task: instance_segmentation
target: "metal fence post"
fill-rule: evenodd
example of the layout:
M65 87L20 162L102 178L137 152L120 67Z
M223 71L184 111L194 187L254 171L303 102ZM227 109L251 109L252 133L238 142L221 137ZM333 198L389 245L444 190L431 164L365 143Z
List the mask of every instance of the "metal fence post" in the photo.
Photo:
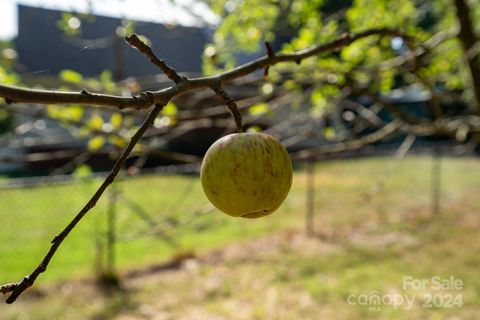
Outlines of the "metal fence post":
M305 228L307 237L313 236L314 232L314 213L315 191L315 183L314 179L315 175L315 162L312 156L308 160L306 164L306 180L307 184L306 199L306 209Z
M432 215L438 214L440 211L440 207L441 185L441 151L439 147L435 146L433 150L433 155L432 172L431 183L432 183L431 187L432 191L431 208Z
M104 276L109 284L118 284L118 278L116 272L116 223L117 215L116 213L118 190L115 184L113 184L108 195L107 223L106 244L106 268Z

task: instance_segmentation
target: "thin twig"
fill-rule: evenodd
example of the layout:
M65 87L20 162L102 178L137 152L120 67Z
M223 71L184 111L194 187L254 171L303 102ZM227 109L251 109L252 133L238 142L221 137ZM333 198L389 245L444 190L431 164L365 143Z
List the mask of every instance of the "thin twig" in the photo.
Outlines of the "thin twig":
M372 93L371 91L366 88L362 88L354 86L344 86L349 88L351 93L357 95L361 95L369 97L383 106L387 110L392 113L395 117L402 120L402 121L411 125L427 123L427 119L419 117L403 110L396 105L385 98L376 94Z
M123 166L126 160L136 144L148 128L153 124L154 120L164 106L160 105L155 105L142 125L134 135L126 148L115 164L110 173L92 197L80 211L63 230L52 240L50 249L39 265L35 269L35 270L17 283L0 286L0 292L5 293L12 292L5 302L10 304L14 302L20 294L33 285L37 277L46 270L51 259L54 255L61 244L69 234L86 214L94 207L106 189L114 180Z
M182 81L183 79L174 69L170 67L162 60L161 60L155 55L150 46L149 46L139 38L135 33L131 35L124 38L128 44L147 56L153 64L160 68L167 77L172 80L176 84Z
M387 164L383 171L383 175L377 180L373 189L366 197L367 202L371 203L374 199L377 196L384 190L386 185L388 181L393 175L397 170L403 160L413 145L416 139L415 135L410 133L406 136L404 140L395 152L394 158Z
M24 102L29 103L54 104L68 104L72 103L98 105L115 107L119 109L131 108L139 110L148 108L155 103L162 105L174 97L180 94L194 89L210 87L214 86L218 83L224 83L241 77L254 72L257 70L280 63L292 62L297 63L304 59L324 53L334 51L342 47L364 38L377 35L392 36L396 36L405 38L409 38L399 31L385 28L379 29L371 29L355 34L346 34L335 40L292 53L282 54L278 54L272 57L267 55L235 68L213 76L190 79L187 81L181 81L168 88L157 91L145 91L134 97L119 96L100 94L88 92L65 92L45 90L30 89L4 85L0 85L0 97L2 97L7 101L14 103Z
M302 150L293 155L293 158L300 160L305 160L318 155L322 155L342 152L359 149L361 147L380 141L384 140L390 137L401 130L404 124L401 120L396 119L391 122L380 129L372 133L366 135L359 138L345 141L329 145L320 146Z
M269 58L273 58L275 57L275 53L271 44L267 41L265 41L265 45L267 53L267 55ZM269 66L267 65L264 70L264 78L266 79L268 78L269 70Z
M239 133L243 132L242 117L238 107L234 100L228 94L223 88L220 83L218 83L210 88L212 88L212 89L222 101L226 104L232 115L234 119L237 129Z
M478 42L478 38L475 32L475 24L473 20L472 8L471 8L467 0L454 0L453 2L455 6L457 19L460 27L457 37L462 46L464 55L469 54L471 49L475 47ZM480 65L479 61L480 55L477 55L467 60L467 65L470 72L471 84L474 93L476 108L476 113L480 115Z
M420 66L418 62L417 57L415 54L415 49L411 43L407 41L406 44L409 50L411 58L412 65L411 70L412 68L412 74L427 88L431 95L430 104L432 110L432 114L435 118L440 119L444 117L443 112L437 94L434 89L434 87L426 77L422 74L420 70Z
M168 88L157 91L146 91L135 97L126 97L91 93L85 90L78 92L62 92L43 90L26 89L12 86L0 85L0 97L4 98L7 104L20 102L50 104L61 104L76 103L109 106L113 106L119 109L129 108L142 109L147 109L153 105L154 107L142 125L134 135L109 174L95 193L82 209L60 233L53 239L49 250L39 265L28 275L18 282L0 286L0 293L11 293L5 302L13 303L21 293L33 285L38 276L45 271L52 258L63 241L81 220L95 205L107 188L115 179L134 147L146 131L153 123L155 118L166 104L174 97L187 91L199 88L211 88L226 103L233 115L239 132L242 131L241 115L235 102L225 91L222 87L222 83L230 81L271 65L283 62L294 62L299 63L306 58L338 49L360 39L375 35L385 35L407 37L398 31L389 29L372 29L354 35L346 34L336 40L293 53L276 55L268 55L236 68L214 76L188 80L181 77L172 69L154 55L150 47L145 44L136 36L132 36L126 39L129 43L143 53L169 77L176 84ZM384 128L385 132L377 132L378 135L386 135L399 129L400 124L395 121ZM361 141L363 143L377 139L376 135L372 134Z
M275 53L271 44L267 41L265 41L265 45L267 53L267 56L272 58L275 57Z

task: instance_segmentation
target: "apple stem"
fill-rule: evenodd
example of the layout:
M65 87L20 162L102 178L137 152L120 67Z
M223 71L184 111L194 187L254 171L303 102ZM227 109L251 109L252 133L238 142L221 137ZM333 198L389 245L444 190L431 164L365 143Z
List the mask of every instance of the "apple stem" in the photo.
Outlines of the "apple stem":
M234 119L237 129L238 132L241 133L243 132L242 117L237 105L235 101L228 94L221 85L220 82L219 82L214 85L211 88L217 95L227 106L231 113Z

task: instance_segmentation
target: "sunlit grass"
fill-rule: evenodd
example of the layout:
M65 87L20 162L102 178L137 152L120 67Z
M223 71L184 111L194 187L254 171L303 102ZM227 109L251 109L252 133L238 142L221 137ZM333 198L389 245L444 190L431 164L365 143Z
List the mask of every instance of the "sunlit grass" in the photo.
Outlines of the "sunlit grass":
M475 319L480 317L480 279L478 275L480 240L480 220L478 195L480 191L480 160L472 158L442 158L440 212L433 213L431 206L432 158L411 157L404 160L378 190L379 182L389 164L389 158L360 159L322 162L316 165L315 237L307 240L303 235L306 186L306 176L300 167L295 174L292 192L279 212L262 219L254 220L232 219L216 212L208 213L182 226L172 228L167 234L175 239L176 245L170 245L160 239L149 237L118 244L119 269L124 270L143 267L149 264L164 261L176 253L191 250L203 257L214 248L226 248L228 255L214 263L204 262L192 270L184 269L155 275L145 280L128 284L136 291L127 297L106 298L98 293L81 293L85 286L64 295L49 295L47 299L28 301L9 310L12 319L22 312L36 314L36 319L106 317L116 314L144 316L145 305L176 318L271 319L441 319L450 318ZM2 208L9 208L10 212L2 210L0 259L2 266L0 277L6 281L14 280L12 274L20 277L38 262L52 236L86 199L79 186L8 191L8 197L2 199ZM118 184L119 191L158 219L168 215L178 216L203 206L206 202L196 177L181 176L142 177ZM71 279L92 275L93 266L93 246L96 223L104 229L107 197L67 240L38 286L61 279ZM461 308L423 308L424 297L422 292L402 291L402 280L405 275L421 279L438 276L446 278L452 275L462 280L465 287L460 291L464 304ZM410 310L383 305L379 311L370 311L367 306L351 305L346 302L349 295L368 294L372 292L414 294L417 299ZM118 203L119 233L125 234L145 226L120 199ZM38 209L46 199L52 199L52 192L61 208L44 210L42 218L38 218ZM66 197L76 192L79 200L69 206ZM90 194L95 186L83 186ZM71 306L67 309L64 302L72 300Z
M117 247L118 266L122 268L133 268L146 263L163 262L178 252L189 250L199 251L225 245L240 238L250 237L280 229L287 224L284 218L272 224L273 219L284 216L285 212L275 216L253 222L242 219L234 219L213 210L202 214L195 214L196 210L201 212L208 203L201 189L198 176L166 175L168 176L148 176L121 181L114 186L119 195L115 204L117 235L119 239ZM28 272L38 263L49 247L50 240L57 234L80 209L93 193L101 181L97 180L92 182L30 188L22 189L0 190L0 215L1 219L0 232L0 282L12 281L20 278ZM92 275L95 266L96 246L97 239L104 239L110 195L107 193L64 242L42 279L52 280L67 279ZM155 221L160 222L166 236L175 240L170 242L163 237L150 235L153 229L135 213L142 210ZM167 224L166 219L179 217L185 222L177 226Z

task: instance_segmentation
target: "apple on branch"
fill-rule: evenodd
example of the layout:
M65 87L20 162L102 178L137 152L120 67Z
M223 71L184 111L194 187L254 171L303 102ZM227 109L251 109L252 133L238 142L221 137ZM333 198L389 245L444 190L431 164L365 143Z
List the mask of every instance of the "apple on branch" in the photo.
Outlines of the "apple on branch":
M290 189L292 181L292 164L286 148L275 137L262 133L237 133L222 137L211 146L206 153L201 166L201 180L203 189L207 197L216 208L231 216L249 218L256 218L268 215L278 209L286 197Z

